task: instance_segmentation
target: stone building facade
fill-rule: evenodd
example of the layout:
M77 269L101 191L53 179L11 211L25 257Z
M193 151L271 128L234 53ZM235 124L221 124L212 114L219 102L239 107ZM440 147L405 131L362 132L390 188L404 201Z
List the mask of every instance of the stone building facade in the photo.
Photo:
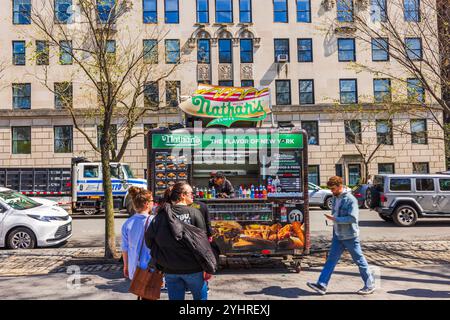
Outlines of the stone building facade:
M372 47L368 44L352 40L352 34L337 32L342 13L339 1L279 0L138 0L133 6L125 21L117 25L118 37L126 37L127 33L120 31L131 27L144 39L151 39L156 30L165 34L165 39L158 43L158 64L167 68L166 40L179 40L178 52L181 63L169 77L158 84L162 105L164 102L165 81L179 81L181 96L189 96L201 82L224 85L243 86L270 86L274 117L277 122L306 128L313 138L309 147L310 181L323 185L329 176L338 174L343 176L347 184L354 184L364 173L364 153L366 158L377 145L378 139L390 139L388 143L381 145L368 166L369 174L388 172L400 173L445 171L445 151L442 131L426 113L413 117L408 114L396 114L391 120L391 128L407 128L408 133L392 130L387 133L381 112L376 118L362 112L346 115L336 112L336 105L349 99L368 107L374 105L374 75L366 72L355 72L347 58L355 57L359 61L378 68L399 69L399 77L406 77L394 61L374 61ZM31 59L38 37L32 23L26 23L26 17L19 18L27 10L17 10L19 1L7 1L0 13L0 60L6 67L0 80L0 168L68 167L73 156L84 156L93 160L99 159L99 155L93 152L82 135L75 129L66 111L55 108L55 96L42 83L43 68ZM137 176L143 177L146 164L146 153L143 135L137 137L130 143L123 160L131 165ZM180 115L173 112L148 113L134 129L137 133L151 126L161 126L180 122ZM75 66L58 64L57 56L51 56L49 66L50 80L55 82L72 81L65 78ZM73 90L74 107L89 108L93 102L82 98L83 80L79 79ZM93 119L82 124L93 139L97 139L97 122ZM59 149L61 140L71 144L69 152ZM207 56L198 54L201 39L207 50ZM344 0L353 3L353 10L359 10L359 0ZM17 84L26 84L19 93L12 88ZM22 57L25 56L25 65L13 64ZM30 0L32 7L42 0ZM358 140L359 150L355 146L354 139ZM360 131L355 138L354 127ZM350 122L353 129L349 131Z

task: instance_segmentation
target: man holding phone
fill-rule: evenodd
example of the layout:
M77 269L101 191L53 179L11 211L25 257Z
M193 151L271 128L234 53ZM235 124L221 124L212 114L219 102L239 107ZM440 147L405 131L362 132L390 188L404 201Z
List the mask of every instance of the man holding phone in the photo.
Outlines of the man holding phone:
M351 194L344 191L343 181L341 177L335 176L330 178L327 184L333 194L332 215L325 214L325 217L333 222L333 236L330 251L325 265L317 283L306 283L310 288L323 295L326 294L327 287L332 274L342 255L345 249L348 250L354 262L359 268L360 273L365 286L356 293L363 295L372 294L375 290L374 279L367 262L362 252L359 237L359 230L358 223L359 209L357 199Z

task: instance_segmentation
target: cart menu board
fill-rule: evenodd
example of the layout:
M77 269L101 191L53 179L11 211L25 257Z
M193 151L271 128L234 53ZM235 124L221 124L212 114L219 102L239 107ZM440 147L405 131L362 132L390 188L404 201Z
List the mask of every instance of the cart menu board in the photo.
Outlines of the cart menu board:
M154 178L153 180L154 184L155 196L160 198L164 193L167 188L174 185L176 182L183 181L187 181L188 177L188 168L187 159L185 155L177 156L173 155L168 151L158 151L154 153L154 166L153 170L154 174Z
M297 151L284 150L272 156L273 159L269 166L265 167L265 171L268 178L272 180L272 184L275 188L275 192L270 193L268 197L300 197L302 192L301 173L301 153Z

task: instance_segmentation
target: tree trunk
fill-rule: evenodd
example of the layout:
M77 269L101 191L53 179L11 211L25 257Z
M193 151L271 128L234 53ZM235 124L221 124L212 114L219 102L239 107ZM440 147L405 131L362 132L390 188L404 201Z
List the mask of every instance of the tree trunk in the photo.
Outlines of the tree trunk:
M105 215L105 258L110 259L116 257L115 228L114 227L114 208L112 190L112 186L110 170L110 164L108 148L103 147L101 151L102 172L103 176L104 203Z
M361 184L366 184L368 180L369 172L369 168L368 170L369 164L370 163L364 162L364 172L363 181L361 181Z

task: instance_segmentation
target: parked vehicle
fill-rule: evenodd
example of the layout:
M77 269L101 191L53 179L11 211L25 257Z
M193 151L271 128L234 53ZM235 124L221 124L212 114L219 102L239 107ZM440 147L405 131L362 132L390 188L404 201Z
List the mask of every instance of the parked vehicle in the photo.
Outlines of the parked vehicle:
M367 209L369 208L368 197L369 189L370 185L366 184L361 184L356 186L352 189L352 193L356 198L358 200L358 204L361 209ZM369 193L369 197L370 199L370 195Z
M36 198L32 199L18 192L5 188L0 187L0 247L6 247L12 249L31 249L37 247L45 247L57 245L66 241L72 236L72 220L67 211L59 207L53 202L48 200Z
M0 186L15 190L25 195L36 197L67 197L71 205L72 211L80 211L87 215L92 215L98 213L103 207L102 165L98 162L90 162L84 158L73 158L71 168L22 168L18 169L14 168L0 168ZM114 207L117 209L127 209L128 214L134 214L131 202L128 196L128 189L133 185L144 188L148 187L145 179L137 179L134 175L129 165L124 163L111 163L110 168L114 201Z
M318 206L325 210L331 210L332 208L332 192L328 189L324 189L310 182L308 183L309 191L309 202L310 206Z
M450 176L441 174L416 174L406 175L391 174L387 175L379 175L375 176L373 185L370 189L368 202L371 208L376 210L381 218L386 221L393 221L399 226L406 227L413 226L419 218L450 218Z

